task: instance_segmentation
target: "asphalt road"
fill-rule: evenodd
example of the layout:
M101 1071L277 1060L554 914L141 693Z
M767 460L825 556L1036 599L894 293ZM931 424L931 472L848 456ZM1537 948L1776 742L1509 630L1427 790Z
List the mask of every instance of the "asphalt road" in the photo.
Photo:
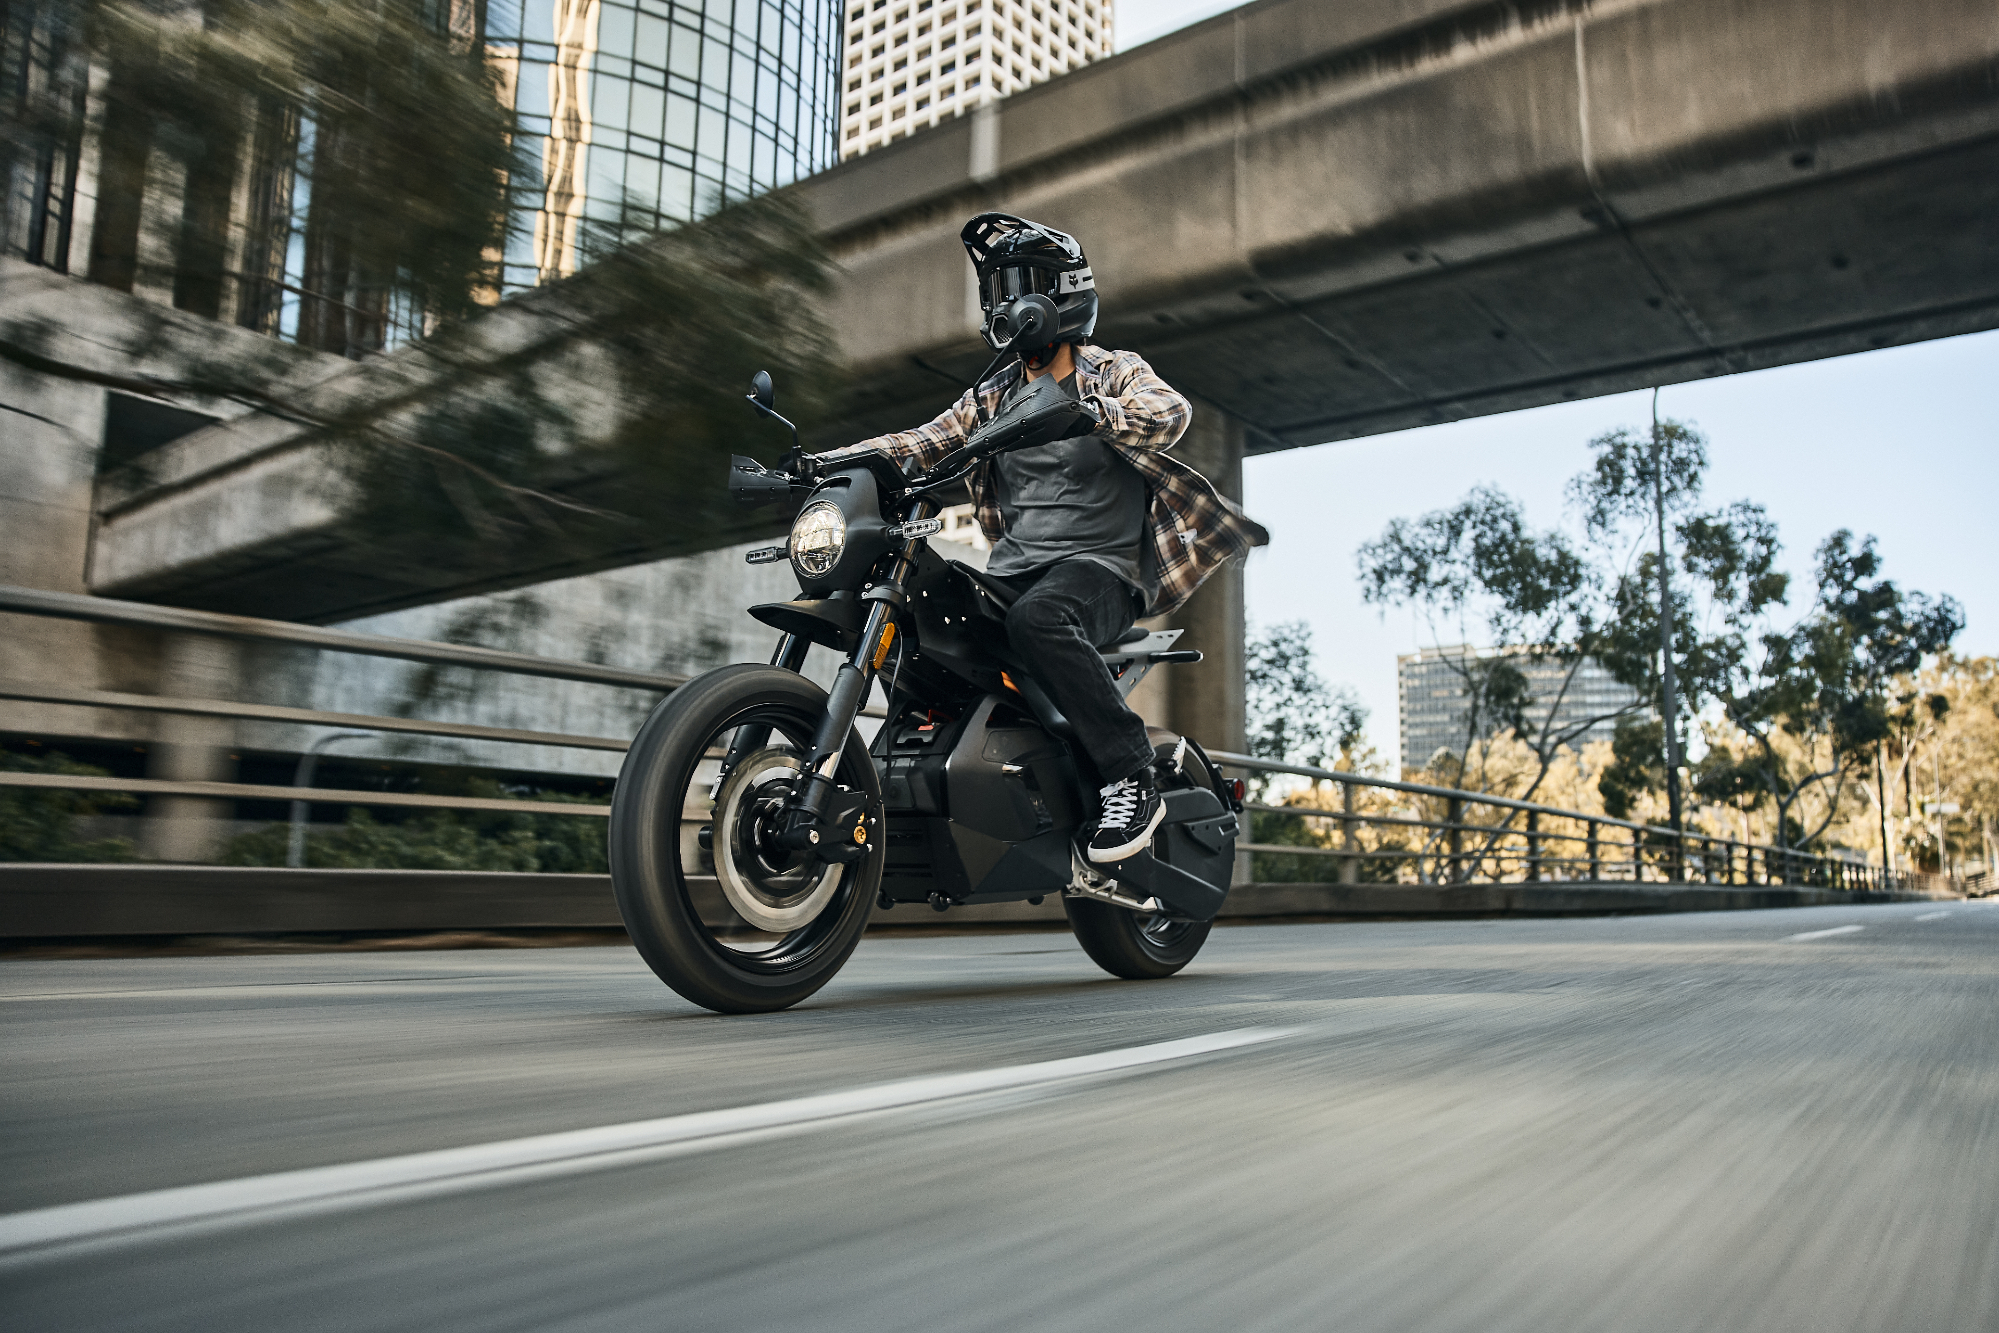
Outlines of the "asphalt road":
M1941 904L1644 918L1251 927L1218 931L1190 971L1164 984L1109 981L1061 934L867 940L845 974L808 1006L780 1015L722 1019L684 1005L625 948L1 963L0 1326L23 1329L1318 1330L1990 1330L1999 1327L1999 904ZM314 1199L286 1180L136 1201L136 1193L529 1138L464 1160L541 1153L540 1164L420 1182L407 1162L336 1174ZM575 1142L537 1135L724 1112ZM795 1099L914 1079L905 1091L794 1106ZM1173 1043L1161 1051L1047 1068L1045 1064ZM936 1077L998 1070L977 1087ZM103 1210L43 1211L111 1197Z

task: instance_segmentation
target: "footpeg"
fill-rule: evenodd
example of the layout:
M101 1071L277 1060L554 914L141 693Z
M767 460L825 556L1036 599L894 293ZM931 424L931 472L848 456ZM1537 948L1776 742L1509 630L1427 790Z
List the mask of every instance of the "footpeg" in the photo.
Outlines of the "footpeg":
M1122 890L1119 885L1091 863L1087 862L1072 847L1072 879L1064 891L1065 895L1102 902L1136 912L1150 915L1166 910L1158 900L1148 895L1133 895Z

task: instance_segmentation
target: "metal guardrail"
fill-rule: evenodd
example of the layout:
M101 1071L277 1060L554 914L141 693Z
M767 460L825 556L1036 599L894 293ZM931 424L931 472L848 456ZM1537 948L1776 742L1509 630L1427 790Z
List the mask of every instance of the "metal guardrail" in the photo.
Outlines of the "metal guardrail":
M1224 767L1335 782L1343 791L1341 810L1250 802L1252 812L1297 819L1338 821L1340 846L1248 842L1237 844L1242 853L1337 859L1339 882L1356 883L1366 862L1411 871L1416 883L1531 882L1687 882L1728 885L1806 885L1844 890L1907 889L1966 891L1962 884L1940 875L1901 873L1797 851L1594 815L1501 796L1379 778L1216 751L1210 756ZM638 671L470 646L354 633L284 622L0 585L0 611L107 623L664 692L687 682L684 675ZM212 700L143 695L51 684L3 682L0 699L320 726L616 752L629 748L621 739ZM440 796L298 786L0 772L0 786L172 796L595 817L608 815L608 804ZM1443 818L1359 810L1357 792L1372 788L1444 803ZM1378 830L1421 836L1421 846L1390 843ZM1505 813L1498 820L1482 821L1467 816L1474 808Z
M208 635L435 664L494 669L516 674L667 692L687 682L685 675L634 670L471 646L341 631L300 624L18 587L0 584L0 611Z
M611 686L668 692L686 682L687 676L627 669L485 648L326 629L293 623L0 585L0 611L221 637ZM0 699L76 706L285 723L615 752L627 750L628 740L205 699L177 698L13 681L0 683ZM609 804L535 801L220 782L0 772L0 787L55 789L246 800L277 800L357 806L589 816L607 816Z
M221 637L611 686L669 692L690 679L674 673L646 672L472 646L355 633L284 622L0 585L0 611ZM216 700L138 694L54 684L0 681L0 700L283 723L623 753L630 747L625 739ZM280 800L318 804L607 817L609 804L458 797L317 787L0 772L0 787L55 789L246 800Z
M1833 857L1592 814L1507 797L1267 760L1215 750L1210 757L1225 768L1308 777L1340 785L1340 809L1247 802L1246 809L1287 819L1329 821L1337 824L1338 845L1252 842L1238 844L1238 852L1337 859L1339 883L1358 883L1368 862L1391 871L1393 883L1406 871L1420 884L1519 882L1615 883L1676 882L1723 886L1806 886L1848 891L1966 891L1950 877L1922 872L1894 872ZM1359 793L1370 788L1443 803L1442 818L1359 809ZM1475 810L1493 810L1495 819L1474 819Z
M267 801L304 801L310 803L499 812L514 814L583 815L607 817L611 808L609 804L440 796L417 793L370 792L341 789L191 780L165 780L27 773L0 771L0 787L53 789Z

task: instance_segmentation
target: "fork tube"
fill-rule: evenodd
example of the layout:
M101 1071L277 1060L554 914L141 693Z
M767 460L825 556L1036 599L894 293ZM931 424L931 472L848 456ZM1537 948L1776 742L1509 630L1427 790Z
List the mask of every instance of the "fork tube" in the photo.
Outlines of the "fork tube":
M782 635L772 656L770 664L778 667L796 672L801 668L810 646L810 641L790 632Z
M878 600L872 602L854 651L838 670L806 767L808 774L796 808L816 820L834 789L833 779L849 733L875 678L873 662L885 627L895 615L890 602ZM899 596L913 564L913 554L921 537L905 541L877 586ZM904 521L915 521L929 516L934 508L928 498L920 498L911 504Z

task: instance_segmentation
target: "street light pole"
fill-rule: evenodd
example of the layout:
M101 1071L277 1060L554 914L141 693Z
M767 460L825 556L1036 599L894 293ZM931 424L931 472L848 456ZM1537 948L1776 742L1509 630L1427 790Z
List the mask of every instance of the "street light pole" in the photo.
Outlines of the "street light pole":
M1677 730L1676 705L1677 684L1673 653L1672 606L1664 501L1664 439L1658 415L1658 388L1654 389L1652 407L1652 463L1655 515L1658 537L1658 565L1660 612L1660 644L1662 679L1662 714L1666 751L1666 780L1670 823L1677 836L1683 834L1682 798L1679 775L1681 762ZM1677 864L1679 849L1676 845L1675 858Z
M303 868L305 861L305 846L310 803L302 800L295 800L290 803L290 824L286 865L290 868ZM369 737L373 733L357 732L328 733L315 739L301 756L295 769L294 788L311 787L317 758L324 747L344 739Z

